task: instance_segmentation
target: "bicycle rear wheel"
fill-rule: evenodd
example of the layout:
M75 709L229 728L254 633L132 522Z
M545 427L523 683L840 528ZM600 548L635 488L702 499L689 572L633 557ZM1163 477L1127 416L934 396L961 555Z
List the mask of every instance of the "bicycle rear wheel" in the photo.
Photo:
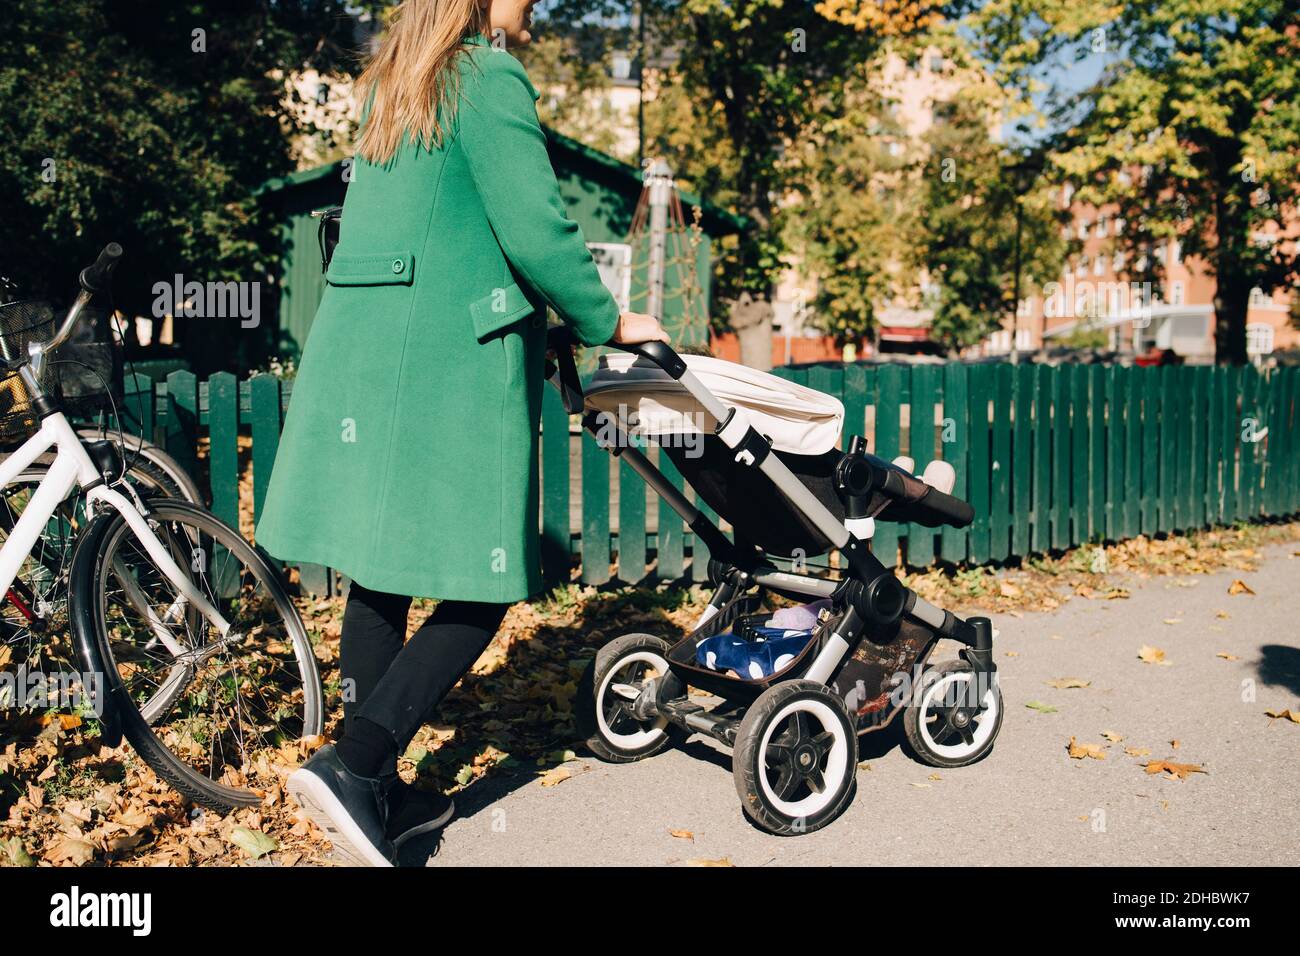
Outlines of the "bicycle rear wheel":
M150 527L189 580L231 625L223 635L183 596L180 588L163 574L127 522L116 511L96 518L79 542L73 557L70 586L70 614L79 639L93 639L105 666L104 682L126 739L156 772L190 800L218 810L258 804L270 777L275 749L323 730L322 690L312 648L303 624L271 564L238 533L202 509L176 500L156 499L147 503Z

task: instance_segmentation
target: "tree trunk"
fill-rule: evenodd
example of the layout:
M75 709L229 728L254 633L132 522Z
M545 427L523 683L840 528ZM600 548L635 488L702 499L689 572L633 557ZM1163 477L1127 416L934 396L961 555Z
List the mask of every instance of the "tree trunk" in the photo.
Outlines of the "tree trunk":
M772 364L773 320L774 314L771 302L766 299L755 298L748 292L744 292L731 302L730 325L736 332L740 349L740 360L742 364L761 370L769 370Z
M1246 338L1247 315L1251 288L1249 280L1242 278L1242 273L1235 268L1218 274L1214 299L1215 313L1215 340L1216 360L1217 364L1244 365L1248 360Z

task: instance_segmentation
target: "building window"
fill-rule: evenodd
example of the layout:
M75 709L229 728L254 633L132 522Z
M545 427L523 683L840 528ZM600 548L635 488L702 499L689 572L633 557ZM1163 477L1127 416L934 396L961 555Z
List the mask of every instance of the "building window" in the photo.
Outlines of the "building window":
M1181 245L1179 241L1175 239L1170 242L1170 257L1169 264L1172 265L1180 264L1182 260L1181 253Z
M1125 221L1123 217L1117 216L1114 221L1114 227L1115 235L1118 236L1122 233L1125 227Z
M1264 323L1252 323L1247 325L1246 333L1248 354L1255 355L1266 355L1272 353L1274 346L1274 326Z
M1098 216L1096 223L1096 233L1099 238L1105 238L1107 233L1108 223L1108 217L1104 214Z
M1181 306L1185 303L1184 283L1178 279L1170 283L1168 295L1169 304L1175 306Z
M1117 275L1121 273L1125 264L1125 253L1121 250L1114 252L1112 259L1112 271Z
M1249 302L1250 307L1263 307L1270 304L1270 299L1263 291L1261 287L1253 287L1250 293Z
M1087 239L1089 235L1090 223L1085 220L1080 220L1078 223L1078 237L1082 240Z
M931 72L939 73L943 71L945 64L944 56L935 54L931 56L929 60L929 67Z
M1080 276L1086 276L1090 262L1089 255L1083 254L1080 258L1077 265L1076 274Z
M1026 351L1032 349L1032 334L1030 329L1024 328L1016 330L1016 346L1019 351Z
M1062 203L1063 207L1068 207L1070 204L1075 191L1073 185L1067 182L1063 185L1062 198Z
M1106 260L1104 256L1099 254L1094 261L1094 276L1104 276L1105 270Z

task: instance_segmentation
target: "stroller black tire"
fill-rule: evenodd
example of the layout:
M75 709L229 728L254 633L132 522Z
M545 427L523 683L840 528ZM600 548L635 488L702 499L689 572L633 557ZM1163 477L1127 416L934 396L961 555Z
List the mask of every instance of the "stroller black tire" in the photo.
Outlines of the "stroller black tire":
M967 730L961 732L941 727L942 714L936 713L944 696L960 683L968 685L976 672L966 661L949 661L928 670L920 692L904 710L903 723L907 749L918 761L934 767L953 768L970 765L982 759L992 750L1001 726L1004 710L1000 688L995 678L984 691L979 702L980 709Z
M746 711L737 734L733 762L733 778L744 812L760 828L775 835L792 836L812 832L829 824L849 806L856 792L857 738L853 723L842 700L818 682L791 679L765 690Z
M576 714L578 729L586 738L586 745L597 758L610 763L629 763L655 755L685 739L686 733L664 717L640 722L626 711L633 698L627 696L644 679L668 673L667 655L670 647L669 641L649 634L634 633L621 636L602 647L585 670L578 688Z

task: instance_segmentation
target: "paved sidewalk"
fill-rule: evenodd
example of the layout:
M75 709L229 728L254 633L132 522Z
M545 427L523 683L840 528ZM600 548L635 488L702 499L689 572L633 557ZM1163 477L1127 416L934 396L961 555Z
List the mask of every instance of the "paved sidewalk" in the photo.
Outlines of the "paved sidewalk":
M1133 591L1130 600L1071 600L1057 612L998 618L997 654L1007 712L998 743L988 759L969 768L938 772L912 761L898 746L901 729L860 738L869 769L859 769L857 799L841 818L823 831L795 838L770 837L746 822L733 785L728 751L697 735L680 749L635 764L614 766L586 757L566 765L575 775L557 786L543 787L529 774L486 780L456 798L460 814L438 845L407 846L403 863L445 865L660 865L726 858L736 865L823 864L1300 865L1300 725L1265 717L1265 710L1300 709L1300 560L1290 544L1271 547L1257 572L1122 580ZM1198 764L1208 771L1181 781L1148 775L1140 765L1150 758ZM1070 760L1065 749L1070 737L1105 746L1105 759ZM1170 666L1142 663L1137 652L1145 643L1165 650ZM1092 681L1086 689L1056 690L1044 682L1065 676ZM1232 579L1244 578L1257 595L1228 596ZM1124 755L1128 746L1150 748L1151 758ZM1024 706L1035 700L1059 709L1045 714ZM1109 744L1102 731L1120 733L1122 742ZM692 832L693 841L672 836L670 830Z

